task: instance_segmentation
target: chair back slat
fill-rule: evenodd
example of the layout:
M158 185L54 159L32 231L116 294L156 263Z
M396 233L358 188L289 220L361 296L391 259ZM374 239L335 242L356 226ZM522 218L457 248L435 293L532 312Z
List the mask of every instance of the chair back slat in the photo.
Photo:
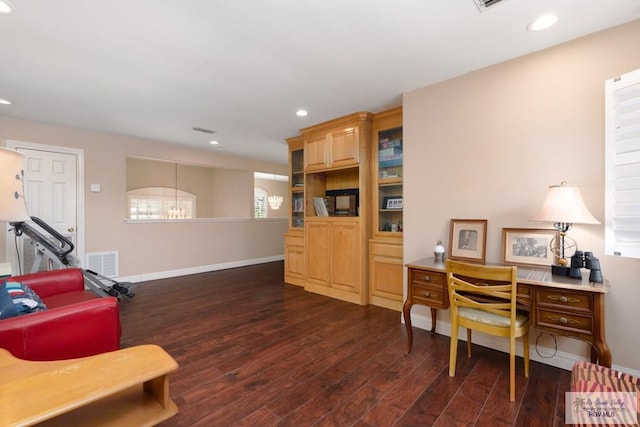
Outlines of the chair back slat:
M515 328L517 285L517 266L497 266L475 265L446 259L447 274L450 302L453 310L457 310L459 306L484 310L491 313L513 319L510 326Z

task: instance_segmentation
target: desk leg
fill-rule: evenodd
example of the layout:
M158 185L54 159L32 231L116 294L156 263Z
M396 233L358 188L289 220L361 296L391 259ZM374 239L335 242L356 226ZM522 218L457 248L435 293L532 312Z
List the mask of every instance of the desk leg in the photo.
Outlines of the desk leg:
M407 337L408 341L405 353L408 354L411 352L413 341L413 334L411 322L411 314L412 302L408 298L403 305L403 316L407 333ZM431 314L431 319L432 327L430 331L433 334L435 334L436 327L437 313L437 309L430 306Z
M594 315L595 319L599 319L595 326L594 340L591 352L591 362L610 368L612 363L612 358L611 351L607 343L605 335L605 301L604 294L597 294L595 300L595 310Z
M431 319L432 327L430 331L433 334L435 334L436 326L437 312L436 308L430 307L431 313Z
M412 301L408 297L403 306L403 316L407 333L407 346L405 352L407 355L411 352L413 341L413 335L411 321L411 315Z
M611 367L612 359L611 351L603 336L596 338L591 349L591 356L590 358L592 363L601 365L602 366L610 368Z

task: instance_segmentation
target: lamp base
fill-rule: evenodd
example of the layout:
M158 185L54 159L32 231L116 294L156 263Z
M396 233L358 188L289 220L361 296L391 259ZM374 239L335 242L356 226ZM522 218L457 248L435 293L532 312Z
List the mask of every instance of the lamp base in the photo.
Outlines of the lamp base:
M570 267L568 266L552 265L551 268L552 275L564 276L568 276L569 275Z

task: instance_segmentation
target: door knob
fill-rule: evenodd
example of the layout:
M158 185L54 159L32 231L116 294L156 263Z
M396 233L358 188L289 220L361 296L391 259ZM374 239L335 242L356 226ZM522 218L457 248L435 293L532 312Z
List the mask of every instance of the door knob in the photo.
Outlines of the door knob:
M70 232L74 232L75 230L76 229L72 226L73 227L69 227L68 230Z

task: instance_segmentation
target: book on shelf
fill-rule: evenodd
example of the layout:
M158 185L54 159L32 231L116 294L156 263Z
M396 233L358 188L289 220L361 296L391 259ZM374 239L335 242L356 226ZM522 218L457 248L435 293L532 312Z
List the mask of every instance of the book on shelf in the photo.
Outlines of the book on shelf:
M383 138L385 139L380 139L378 144L379 146L379 150L393 148L397 148L401 149L402 145L402 139L398 139L390 140L387 138Z
M390 147L392 148L388 148L380 149L378 152L378 157L380 158L397 155L401 155L402 153L402 148L400 147Z
M402 165L403 157L402 153L398 154L394 154L383 156L378 158L379 165L379 169L392 167Z
M328 211L327 207L325 203L325 198L321 197L314 197L313 199L315 211L317 216L328 216Z

